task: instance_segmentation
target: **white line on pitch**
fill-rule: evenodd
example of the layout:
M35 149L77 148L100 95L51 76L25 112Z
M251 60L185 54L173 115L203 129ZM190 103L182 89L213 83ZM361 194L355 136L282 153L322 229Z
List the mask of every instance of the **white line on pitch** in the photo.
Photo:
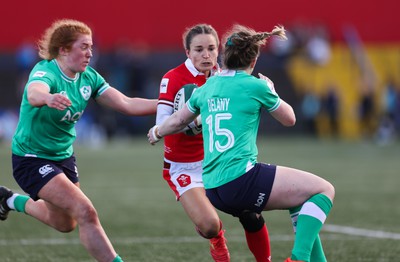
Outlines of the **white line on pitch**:
M336 225L335 225L328 224L324 225L322 230L326 232L337 233L345 234L355 236L360 236L373 238L390 239L396 240L400 240L400 234L398 233L387 232L383 231L364 229L346 226L342 226Z
M327 224L323 227L322 231L326 232L342 234L359 237L378 238L385 239L400 240L400 234L388 232L364 229L345 226ZM202 237L194 236L192 237L140 237L112 238L111 241L115 244L132 244L155 243L199 243L205 241ZM0 239L0 246L7 246L22 245L26 246L43 245L74 245L80 244L80 240L76 238L40 238L42 239L34 238L30 239ZM293 235L271 235L271 241L293 241ZM243 236L229 236L229 242L240 242L245 241ZM339 240L343 239L342 237L335 235L326 235L322 236L324 240Z

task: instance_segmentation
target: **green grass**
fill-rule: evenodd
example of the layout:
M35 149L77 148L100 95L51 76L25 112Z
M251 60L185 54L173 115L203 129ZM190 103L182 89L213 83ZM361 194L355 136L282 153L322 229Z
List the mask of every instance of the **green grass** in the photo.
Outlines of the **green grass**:
M161 261L165 262L194 261L212 261L208 251L208 242L197 235L192 224L187 217L171 191L161 177L162 145L151 146L147 144L145 135L141 138L110 143L99 149L93 149L76 145L76 151L82 188L93 202L98 211L101 221L115 248L125 261ZM328 261L352 262L356 261L371 262L399 261L400 245L398 221L400 217L400 195L398 191L400 183L400 143L381 148L370 142L348 142L328 140L317 140L294 137L269 137L259 141L259 161L294 167L312 172L331 181L336 186L336 197L333 209L325 225L336 225L362 229L372 230L372 236L339 233L323 230L321 235ZM80 244L77 230L68 234L59 233L45 226L28 216L12 212L7 221L0 223L0 261L30 261L94 261ZM292 245L292 231L289 217L286 211L263 212L270 232L273 257L273 261L282 261L289 256ZM241 226L236 219L223 213L219 213L224 223L233 262L248 262L254 260L247 248ZM8 186L17 192L21 192L12 177L10 149L8 144L2 144L0 148L0 184ZM378 238L378 231L391 233Z

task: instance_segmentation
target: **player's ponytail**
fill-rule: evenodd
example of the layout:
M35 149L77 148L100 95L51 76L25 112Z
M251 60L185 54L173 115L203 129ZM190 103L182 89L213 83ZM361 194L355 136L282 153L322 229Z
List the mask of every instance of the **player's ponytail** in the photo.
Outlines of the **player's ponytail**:
M280 25L274 27L274 29L270 32L257 32L250 28L240 25L234 25L231 31L230 31L224 36L225 42L224 51L222 56L222 60L225 67L229 69L244 69L248 67L254 59L258 57L260 52L260 48L266 43L266 39L274 35L278 36L283 39L287 39L286 36L284 27Z

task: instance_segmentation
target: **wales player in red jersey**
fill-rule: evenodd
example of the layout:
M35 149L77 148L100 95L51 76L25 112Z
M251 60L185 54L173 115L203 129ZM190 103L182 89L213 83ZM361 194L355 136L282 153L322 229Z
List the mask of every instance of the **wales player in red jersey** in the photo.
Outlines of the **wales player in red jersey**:
M194 224L199 234L205 238L210 239L210 251L214 261L230 261L230 257L226 242L222 228L222 224L216 211L206 196L202 180L203 140L201 132L197 135L189 136L182 132L178 134L165 137L164 150L164 161L163 176L166 181L175 194L176 198L181 204L186 213ZM218 67L217 62L219 39L216 31L212 26L205 24L198 24L186 29L183 35L183 42L187 58L185 62L165 74L161 81L159 93L159 100L157 110L156 124L160 124L174 112L174 100L176 95L181 88L188 84L194 84L200 88ZM190 128L198 124L194 122L189 124Z
M275 35L285 37L284 27L277 26L270 32L259 32L244 26L236 25L225 36L224 51L222 57L223 69L220 74L210 77L204 85L194 93L184 107L175 113L161 124L150 129L148 135L149 141L152 145L165 136L178 132L200 114L202 119L204 146L203 179L207 197L216 208L239 219L245 229L259 230L265 225L261 211L289 209L295 230L295 240L291 255L286 261L317 262L327 261L318 235L331 209L335 193L333 185L322 178L308 172L283 166L262 163L257 160L258 151L256 143L261 114L264 109L285 127L295 125L296 118L292 107L279 97L272 82L266 77L260 74L258 79L252 74L262 47L270 36ZM269 261L269 257L264 257L261 261Z

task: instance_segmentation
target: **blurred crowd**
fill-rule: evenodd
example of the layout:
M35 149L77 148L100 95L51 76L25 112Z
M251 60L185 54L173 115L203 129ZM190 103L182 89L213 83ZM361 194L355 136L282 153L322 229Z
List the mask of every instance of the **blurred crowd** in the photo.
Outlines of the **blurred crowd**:
M332 44L329 37L329 31L323 24L315 23L297 23L287 27L288 41L282 41L271 38L268 45L261 55L256 70L269 76L274 82L280 96L295 108L297 116L297 124L293 132L314 137L342 138L341 132L342 128L341 116L344 107L343 96L346 95L338 82L329 78L322 91L315 88L312 79L314 77L310 71L310 83L306 86L302 86L291 78L289 64L294 57L301 57L314 67L324 67L329 63L332 57ZM91 65L99 71L110 84L129 96L137 96L151 98L156 98L158 94L159 83L166 70L179 64L184 59L181 49L155 52L144 43L133 43L127 40L121 40L116 43L114 49L103 52L95 49ZM400 129L400 87L394 78L388 77L378 88L371 79L360 80L359 95L357 100L353 101L359 123L359 138L373 140L382 145L389 144L396 140ZM7 141L11 139L18 117L18 110L20 98L30 71L35 63L39 60L34 41L27 40L18 48L14 54L0 54L14 60L0 63L0 86L3 90L7 89L7 98L3 97L3 101L14 101L12 105L0 103L0 140ZM154 117L127 117L100 107L92 102L77 126L79 142L95 145L101 145L114 138L145 134L146 130L154 124ZM272 133L282 133L278 125L275 130L268 130ZM12 78L14 81L6 81L4 77ZM1 72L6 67L8 72Z

